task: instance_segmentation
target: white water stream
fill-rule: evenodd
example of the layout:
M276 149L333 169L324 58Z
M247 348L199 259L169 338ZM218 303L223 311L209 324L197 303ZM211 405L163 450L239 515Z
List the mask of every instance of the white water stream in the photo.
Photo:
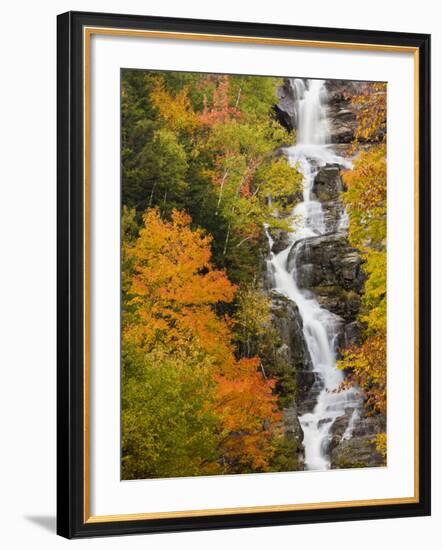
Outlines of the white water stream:
M285 249L276 254L270 253L269 263L272 269L274 289L296 303L303 322L303 332L309 353L316 381L314 385L317 396L313 410L302 415L299 419L304 433L305 470L323 470L331 468L328 447L331 428L336 419L352 411L343 439L351 438L353 427L359 415L360 398L356 389L339 390L344 374L336 368L336 344L341 322L340 318L320 306L312 293L298 288L296 281L296 255L293 269L288 270L288 257L292 247L296 247L294 253L302 246L308 246L308 238L320 236L326 233L323 209L321 203L313 199L312 192L315 177L320 167L329 164L338 164L345 167L352 166L349 162L335 154L328 142L329 132L326 111L327 96L324 81L294 79L291 84L296 93L296 110L298 122L297 140L295 145L286 149L286 154L289 162L292 166L296 165L303 176L303 201L296 206L293 212L294 217L293 230L289 235L290 243ZM337 231L346 231L348 220L344 212L338 226ZM267 236L271 250L273 241L266 227Z

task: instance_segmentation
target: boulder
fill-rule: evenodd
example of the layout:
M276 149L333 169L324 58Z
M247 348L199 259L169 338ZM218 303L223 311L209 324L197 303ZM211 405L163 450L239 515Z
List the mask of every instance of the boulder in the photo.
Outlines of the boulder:
M338 468L371 467L385 466L385 458L376 450L375 439L377 434L385 432L386 428L386 419L384 415L380 414L372 416L367 416L362 413L356 422L352 431L352 435L350 439L342 439L347 427L353 410L348 409L345 415L336 420L330 430L330 447L331 468Z
M362 290L365 278L361 266L363 261L356 249L352 248L345 237L341 233L311 237L303 240L293 246L288 256L288 265L291 270L295 269L296 282L300 288L319 291L319 287L339 287L346 291L353 291L359 295Z
M288 232L281 229L269 229L270 234L273 240L272 253L276 254L280 252L289 246L290 240Z
M295 367L306 364L310 368L310 357L305 342L303 332L303 325L299 310L295 303L279 293L275 291L271 291L270 295L271 299L271 305L270 309L271 315L272 325L276 328L284 349L284 353L288 354L290 360Z
M327 165L319 169L319 170L315 177L312 190L312 197L320 202L324 202L338 199L341 193L344 189L344 187L340 172L339 166L335 165Z
M354 139L357 126L357 108L351 103L350 99L352 95L362 92L365 83L341 80L327 80L326 85L329 97L328 96L327 114L329 122L330 138L333 144L350 144Z
M348 427L352 416L355 409L349 407L345 410L345 414L335 420L330 428L330 432L329 453L340 444L345 433Z
M312 287L310 290L314 293L320 305L325 309L330 311L344 320L343 334L344 338L342 344L343 344L355 337L356 332L356 327L350 327L348 330L346 327L351 325L358 313L360 308L360 298L359 294L351 290L348 291L337 285L323 286ZM349 338L346 337L348 333ZM355 324L359 327L358 323Z
M290 437L294 439L299 447L301 448L304 436L302 428L299 419L299 414L298 409L296 403L293 403L293 405L284 409L283 412L283 421L285 428L285 433Z
M334 123L331 128L330 136L332 143L350 143L354 140L355 134L355 124L351 124L345 125L338 123Z
M279 439L272 461L272 471L279 471L283 472L304 470L304 449L302 444L304 435L298 417L300 416L295 402L291 405L283 410L281 425L283 432L283 437Z
M359 107L351 102L351 97L363 93L367 86L366 82L339 80L326 80L326 86L328 93L327 115L329 122L330 137L332 144L337 145L348 144L354 141L358 124L357 117ZM377 132L371 139L371 141L377 141L381 140L385 133L385 128L380 127ZM360 144L368 141L360 138L359 138Z
M372 436L363 436L361 437L356 437L343 441L337 446L331 450L330 459L332 469L359 468L368 467L378 467L386 465L384 457L376 450L374 439Z
M295 92L290 83L290 79L285 78L282 85L277 88L278 102L274 107L275 115L280 124L288 130L291 131L297 127L297 115L295 109Z
M271 322L273 327L277 332L281 343L276 352L279 359L289 365L292 371L296 387L296 395L298 403L304 400L315 381L315 377L312 371L311 361L308 349L305 340L303 332L303 323L297 306L287 298L275 291L270 292L271 302Z
M361 335L361 327L359 321L353 321L348 323L344 326L343 337L343 341L340 345L340 347L347 347L352 345L356 345L360 343ZM358 311L355 311L356 315Z
M362 416L356 424L353 431L353 435L356 437L362 437L369 436L373 437L380 433L386 432L386 419L385 415L380 413L375 415L369 416Z

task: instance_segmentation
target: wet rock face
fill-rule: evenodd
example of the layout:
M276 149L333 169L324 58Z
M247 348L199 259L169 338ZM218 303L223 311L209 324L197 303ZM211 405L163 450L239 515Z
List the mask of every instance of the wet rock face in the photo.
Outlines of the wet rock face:
M292 87L291 87L289 79L285 78L282 85L277 89L277 93L279 101L274 107L275 115L280 124L288 130L291 131L297 127L297 115L295 109L295 93Z
M361 335L361 327L359 322L355 321L346 324L344 330L342 340L339 344L339 347L347 347L352 345L356 345L360 343ZM355 315L359 309L359 304L357 309L353 315Z
M360 326L356 320L360 307L361 300L360 296L364 285L365 275L362 269L362 260L357 251L348 245L347 239L341 234L334 233L326 236L312 237L294 245L288 256L289 267L293 269L296 265L296 282L298 287L313 292L320 305L342 319L342 329L339 336L338 347L359 342Z
M286 231L279 229L270 229L270 233L273 240L272 253L277 254L288 247L290 243L289 235Z
M378 467L386 465L381 453L377 452L376 447L371 436L365 436L363 437L354 437L341 443L339 446L332 450L330 456L332 469L358 468L365 467Z
M283 431L283 436L279 441L273 461L273 465L276 471L286 472L291 471L298 471L304 469L304 451L303 442L304 434L299 419L299 411L295 402L292 405L283 409L282 419L280 425Z
M312 198L321 202L332 201L338 199L341 193L344 189L344 185L341 177L340 168L334 165L327 165L321 168L320 168L314 180L312 192Z
M382 433L386 431L386 420L384 415L378 415L376 416L361 416L356 422L353 430L351 439L344 439L345 430L349 421L344 416L336 420L331 430L330 455L332 468L376 467L385 465L385 458L376 450L375 439L377 434Z
M352 104L350 99L352 95L359 94L363 91L364 83L340 80L327 80L326 87L329 95L328 102L328 117L330 129L330 138L332 143L337 144L346 144L351 143L354 139L357 126L357 108Z
M339 167L335 165L327 165L319 169L314 181L312 191L312 198L322 203L322 207L326 229L326 233L333 233L345 231L345 227L341 227L342 220L344 213L344 206L341 199L341 193L345 190L345 186L341 176L341 171Z
M346 293L352 291L358 294L363 290L364 276L361 266L363 262L357 250L350 246L346 238L339 234L333 234L311 237L295 244L290 251L288 258L288 264L290 269L296 268L296 282L300 288L317 291L325 297L335 293L337 298L343 298L342 290Z
M271 298L272 325L277 331L281 344L276 353L276 359L291 367L291 375L294 379L296 388L295 401L287 410L293 412L295 406L297 418L313 409L322 386L317 374L313 372L311 360L303 332L303 323L297 306L290 300L273 290L270 294ZM296 420L297 428L301 430L297 437L304 434L298 420Z
M366 86L365 82L338 80L326 80L325 85L328 93L327 104L327 116L329 124L330 142L336 147L346 147L354 141L356 135L358 106L351 103L351 97L363 93ZM277 90L278 98L278 102L274 107L275 116L282 126L291 131L297 128L298 123L295 108L296 92L292 87L288 78L285 78L282 85ZM383 135L385 129L379 129L379 135L374 138L379 140Z
M351 96L362 92L364 88L364 83L351 81L337 80L327 80L326 85L328 96L327 107L328 111L327 114L329 122L331 143L336 144L348 144L352 142L354 138L357 125L357 121L356 117L357 109L350 101ZM296 92L292 87L288 78L285 78L282 85L277 90L278 98L278 102L274 107L275 115L280 124L290 131L297 128L298 123L295 108Z
M342 217L344 214L344 206L340 200L332 200L334 201L323 202L322 205L325 226L326 228L326 233L333 233L342 232L346 231L346 227L341 226L342 222Z
M314 381L314 376L312 372L310 357L303 334L303 327L302 320L297 307L293 302L273 290L270 294L271 298L271 310L272 326L276 329L281 341L281 345L277 352L282 360L287 364L291 365L296 382L298 399L302 399L304 394L308 392Z
M365 416L362 412L354 423L351 435L351 438L346 437L346 431L353 413L352 409L347 409L346 414L335 420L331 428L330 433L329 449L332 468L376 467L385 465L385 458L376 450L375 439L378 434L386 431L386 419L384 415L370 416Z
M295 402L291 407L285 408L283 412L283 421L285 429L285 437L291 439L295 445L298 452L298 459L303 459L303 449L302 444L304 436L302 428L299 419L299 415L298 408Z
M360 330L359 323L353 320L356 318L360 308L360 296L356 293L351 291L347 292L340 287L336 286L316 287L312 289L316 296L320 305L325 309L330 311L341 318L347 323L342 328L342 332L339 339L338 347L342 347L348 344L359 342Z

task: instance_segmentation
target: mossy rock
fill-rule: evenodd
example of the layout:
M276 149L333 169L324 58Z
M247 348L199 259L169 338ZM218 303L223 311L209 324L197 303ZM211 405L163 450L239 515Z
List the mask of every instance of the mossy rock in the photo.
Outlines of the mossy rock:
M343 441L336 446L332 451L330 456L331 460L331 467L334 469L342 469L386 466L385 459L376 449L373 436L363 436L361 437L353 437L352 439Z

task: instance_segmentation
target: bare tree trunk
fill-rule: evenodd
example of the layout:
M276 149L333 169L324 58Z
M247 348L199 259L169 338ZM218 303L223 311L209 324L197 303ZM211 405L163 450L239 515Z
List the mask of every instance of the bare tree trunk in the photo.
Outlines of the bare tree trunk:
M218 198L217 206L215 214L217 215L219 210L220 205L223 192L224 185L229 172L228 168L224 173L221 181L220 190Z
M157 183L156 181L155 181L152 187L152 188L149 201L149 207L151 207L153 199L154 193Z
M244 238L241 241L234 246L239 247L243 244L248 241L253 237L249 236Z
M265 380L266 379L267 381L267 376L265 372L264 368L261 361L260 362L260 366L262 374Z
M241 86L238 91L236 102L235 104L235 108L237 108L238 107L241 95Z
M230 222L229 222L224 245L223 254L224 256L226 253L228 244L230 235L230 226L231 226Z

